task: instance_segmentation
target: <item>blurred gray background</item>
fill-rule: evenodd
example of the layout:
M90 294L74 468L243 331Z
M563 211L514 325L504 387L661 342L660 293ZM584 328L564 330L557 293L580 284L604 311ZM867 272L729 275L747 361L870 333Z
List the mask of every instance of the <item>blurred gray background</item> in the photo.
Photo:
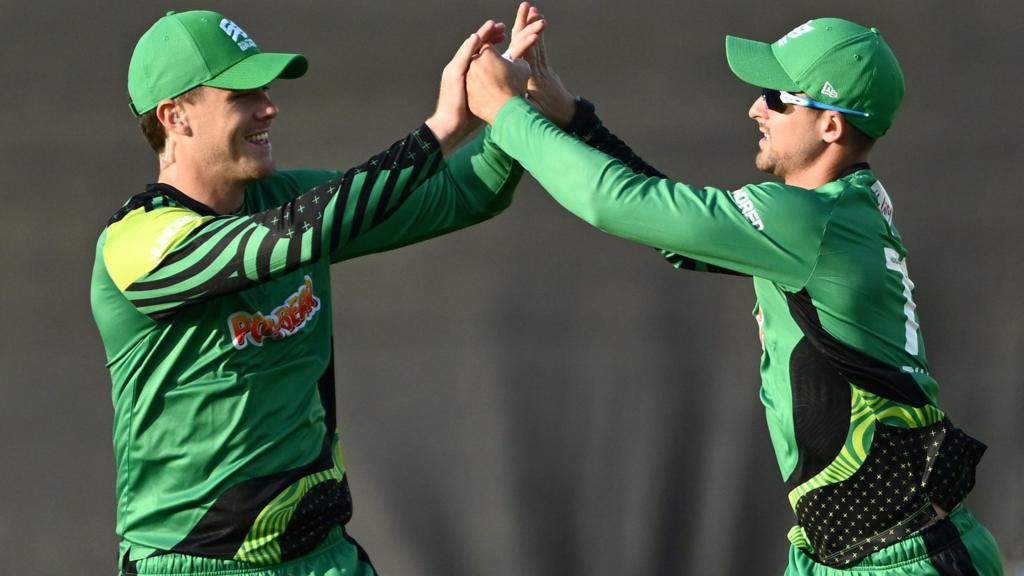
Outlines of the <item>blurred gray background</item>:
M527 176L511 209L492 222L423 244L338 265L334 269L340 426L357 510L350 528L384 575L658 574L782 574L792 518L758 401L758 346L750 281L675 271L651 250L604 235L564 212ZM302 51L312 64L305 79L275 84L272 93L282 112L273 129L278 166L348 168L400 138L432 112L440 71L463 38L487 17L513 21L516 1L368 2L82 3L0 1L3 129L0 214L3 318L0 387L0 574L113 574L116 554L110 384L87 300L95 239L110 214L156 176L156 164L127 108L126 68L136 38L169 8L213 7L237 21L267 51ZM903 64L909 91L894 130L877 146L872 164L894 198L933 369L941 382L943 406L958 424L990 445L969 504L1000 542L1010 573L1024 573L1024 465L1020 445L1024 431L1024 305L1021 288L1022 30L1024 7L1020 2L637 1L552 0L540 6L547 17L550 57L571 90L593 99L606 123L655 166L680 180L729 188L764 179L752 166L758 134L745 112L758 92L734 79L724 62L723 37L726 33L772 41L812 16L842 16L880 27Z

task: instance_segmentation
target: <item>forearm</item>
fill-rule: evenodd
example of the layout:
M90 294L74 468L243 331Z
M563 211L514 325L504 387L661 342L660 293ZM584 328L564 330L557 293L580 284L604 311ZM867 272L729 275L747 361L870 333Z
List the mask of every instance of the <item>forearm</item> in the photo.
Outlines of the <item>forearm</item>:
M667 178L664 174L649 164L638 155L623 141L615 135L604 125L596 114L595 105L583 98L577 98L575 110L571 120L565 128L566 132L573 135L590 146L621 161L631 170L641 175L663 178Z
M566 132L573 135L590 146L621 161L625 166L636 173L659 178L667 178L664 174L649 164L637 154L623 141L614 134L601 122L592 103L581 97L577 97L574 113L565 127ZM703 262L666 250L658 248L659 253L672 265L679 269L724 274L743 275L737 272Z
M561 205L589 223L610 233L651 245L657 245L656 233L647 226L633 226L629 224L631 212L653 202L654 198L650 192L658 185L654 182L646 182L652 178L632 169L624 163L588 145L584 145L528 109L529 105L517 97L505 104L496 117L493 129L496 141L523 165ZM619 153L629 148L624 146L614 146Z
M520 162L561 205L584 220L607 233L683 256L677 263L683 267L713 271L719 268L779 281L787 285L799 285L811 268L817 250L811 242L796 249L790 243L799 229L806 228L815 235L825 222L814 211L797 226L773 228L770 232L750 222L731 192L711 187L698 187L636 172L622 162L577 140L543 118L522 99L512 97L494 117L493 133L494 141ZM801 217L803 208L798 206L792 217ZM758 195L758 203L768 199Z
M334 257L336 261L399 247L454 231L483 221L498 214L510 204L514 190L523 173L522 167L489 139L489 128L485 128L480 134L445 160L439 170L414 191L411 198L386 222L345 246Z

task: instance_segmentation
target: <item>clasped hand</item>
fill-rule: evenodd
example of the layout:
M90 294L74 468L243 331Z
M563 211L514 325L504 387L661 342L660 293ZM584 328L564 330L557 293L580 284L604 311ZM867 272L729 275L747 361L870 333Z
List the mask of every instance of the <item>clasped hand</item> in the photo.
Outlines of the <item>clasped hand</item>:
M528 96L533 104L558 126L565 127L571 119L575 108L575 100L549 66L542 35L547 23L536 8L523 1L519 6L508 49L502 58L494 47L505 40L505 25L489 20L467 38L443 71L437 110L426 122L441 143L443 151L447 154L479 126L480 119L493 124L494 117L508 99L517 96Z

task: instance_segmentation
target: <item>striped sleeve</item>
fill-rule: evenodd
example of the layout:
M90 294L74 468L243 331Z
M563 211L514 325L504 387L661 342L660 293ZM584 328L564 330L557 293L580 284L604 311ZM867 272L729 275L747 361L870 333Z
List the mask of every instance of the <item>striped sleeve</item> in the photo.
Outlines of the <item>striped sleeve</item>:
M121 292L143 313L158 319L186 306L227 293L239 291L284 274L330 254L333 261L344 257L344 248L394 216L438 170L442 162L439 146L431 131L424 125L367 161L275 208L249 215L201 215L164 197L151 198L130 210L119 212L108 226L103 258L108 272Z

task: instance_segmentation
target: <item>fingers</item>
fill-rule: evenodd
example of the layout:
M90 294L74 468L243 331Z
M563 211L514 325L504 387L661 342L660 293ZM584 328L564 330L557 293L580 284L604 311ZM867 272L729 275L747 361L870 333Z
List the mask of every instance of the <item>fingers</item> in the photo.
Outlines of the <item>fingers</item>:
M492 20L488 20L481 25L476 33L484 44L495 44L505 41L505 33L506 27L504 23L496 22Z
M538 34L542 32L546 25L546 21L542 19L537 19L526 25L520 32L520 34L526 34L524 35L534 34Z
M534 45L546 26L546 22L542 19L538 19L526 25L519 31L515 33L509 47L507 54L511 59L518 59L524 57L530 48Z
M528 22L528 19L531 9L529 2L521 2L518 8L512 31L513 38Z
M539 69L547 73L548 71L548 62L545 42L543 34L540 34L537 39L534 45L531 53L533 57L532 63ZM546 20L543 20L545 23L546 28ZM543 18L542 16L538 15L539 17Z
M536 7L531 7L527 19L527 23L529 23L539 19L543 19L543 16Z
M477 52L477 57L484 60L489 60L495 58L500 58L497 52L492 45L488 44L484 44L480 46Z
M477 32L469 36L463 43L457 51L450 64L463 73L468 69L471 60L478 51L483 43L481 37Z

